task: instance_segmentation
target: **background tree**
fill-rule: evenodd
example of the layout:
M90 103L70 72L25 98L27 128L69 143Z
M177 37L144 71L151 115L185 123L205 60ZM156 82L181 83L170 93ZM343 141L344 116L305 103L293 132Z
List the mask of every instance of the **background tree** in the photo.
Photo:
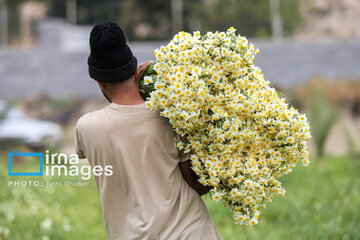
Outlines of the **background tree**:
M121 25L124 29L129 40L166 40L172 37L171 28L171 0L104 0L100 1L96 0L76 0L76 22L80 25L90 25L106 21L114 21ZM200 30L204 32L217 30L222 31L232 26L238 29L240 33L249 37L270 37L271 33L270 4L270 0L259 0L255 1L241 0L182 0L183 26L183 30L188 31ZM301 20L299 10L298 1L294 0L280 0L281 12L285 35L291 35L297 28ZM18 10L21 3L29 0L3 0L8 8L9 22L8 26L12 40L18 36L19 28L19 15ZM66 18L66 4L68 0L37 0L48 3L48 17L53 17Z

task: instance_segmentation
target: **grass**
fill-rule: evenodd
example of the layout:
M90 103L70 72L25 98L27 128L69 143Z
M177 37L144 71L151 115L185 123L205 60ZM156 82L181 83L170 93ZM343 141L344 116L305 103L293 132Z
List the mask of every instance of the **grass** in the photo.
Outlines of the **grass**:
M360 161L345 157L329 157L321 161L313 160L312 164L306 168L298 165L292 174L282 178L283 186L288 190L284 198L276 197L273 202L263 211L258 225L250 227L244 227L232 224L232 218L229 210L223 207L221 203L216 203L207 196L203 197L212 218L224 239L228 240L237 239L353 239L360 239ZM3 160L0 164L0 239L22 240L33 239L47 240L52 239L107 239L102 221L100 202L93 178L89 182L89 187L8 187L8 180L36 180L58 182L63 184L67 181L81 181L81 178L69 177L27 177L8 177L6 165Z
M79 177L51 177L43 176L39 177L21 176L8 176L7 165L1 160L0 165L0 240L6 239L17 240L30 240L37 239L41 240L80 239L106 239L106 234L103 226L101 209L99 196L93 179L89 181L84 181ZM44 183L43 187L28 186L9 186L9 181L22 181L33 184L37 181ZM65 182L81 182L89 184L85 187L64 187ZM15 172L19 172L30 168L27 163L23 163L22 166L15 166ZM59 183L63 186L47 186L47 182Z
M231 224L231 214L224 210L224 207L216 203L209 199L205 200L212 217L224 239L315 239L360 239L360 162L353 159L345 158L328 158L321 161L314 160L312 164L308 167L304 167L299 164L291 175L284 176L281 180L287 192L284 198L276 197L273 201L262 213L258 225L251 227L244 227Z

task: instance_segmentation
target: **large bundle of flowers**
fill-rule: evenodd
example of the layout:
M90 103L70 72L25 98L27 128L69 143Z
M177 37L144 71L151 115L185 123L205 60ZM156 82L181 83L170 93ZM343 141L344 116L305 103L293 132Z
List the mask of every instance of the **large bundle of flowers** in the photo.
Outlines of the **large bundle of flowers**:
M236 34L233 27L224 32L208 33L202 36L198 31L193 34L181 32L176 35L169 44L155 51L156 61L140 83L140 87L146 90L148 94L146 104L151 110L160 112L161 115L168 118L174 130L179 134L186 137L187 141L177 143L179 148L191 153L192 168L199 177L200 184L213 186L212 197L216 202L220 200L233 211L234 222L244 225L256 224L260 214L259 210L272 200L274 193L284 197L285 191L279 180L282 175L290 173L299 160L305 165L309 165L309 156L305 142L310 139L309 125L305 116L286 104L264 78L260 69L253 64L255 55L259 52L245 37Z

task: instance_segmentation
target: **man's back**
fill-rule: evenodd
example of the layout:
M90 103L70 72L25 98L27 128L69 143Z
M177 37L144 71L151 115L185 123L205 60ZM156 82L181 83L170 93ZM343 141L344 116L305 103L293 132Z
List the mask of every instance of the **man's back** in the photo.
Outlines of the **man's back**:
M197 192L187 185L181 174L178 166L180 159L174 143L174 139L171 127L166 119L159 116L159 114L146 109L145 104L125 106L112 103L104 109L84 115L78 122L76 131L77 139L77 151L80 157L87 157L91 165L113 165L113 176L96 176L95 180L100 194L103 212L104 222L109 239L204 239L208 240L221 238L209 216L205 206Z

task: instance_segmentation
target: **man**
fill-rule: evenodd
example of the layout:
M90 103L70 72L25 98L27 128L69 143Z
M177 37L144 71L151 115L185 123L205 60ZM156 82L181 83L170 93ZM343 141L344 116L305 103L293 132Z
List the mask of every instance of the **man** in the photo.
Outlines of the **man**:
M197 181L196 176L192 171L190 162L182 153L180 158L179 153L174 143L174 136L169 122L158 114L147 109L137 86L138 80L152 62L147 62L137 66L137 61L127 44L122 30L114 23L104 23L94 27L90 35L90 54L88 61L90 77L97 81L101 90L110 103L107 107L101 110L89 113L80 118L76 127L76 147L79 157L88 159L90 165L113 166L113 176L100 175L95 177L96 184L100 195L104 222L109 239L113 240L122 239L202 239L207 240L222 239L210 217L200 195L208 192L209 188L203 186Z

